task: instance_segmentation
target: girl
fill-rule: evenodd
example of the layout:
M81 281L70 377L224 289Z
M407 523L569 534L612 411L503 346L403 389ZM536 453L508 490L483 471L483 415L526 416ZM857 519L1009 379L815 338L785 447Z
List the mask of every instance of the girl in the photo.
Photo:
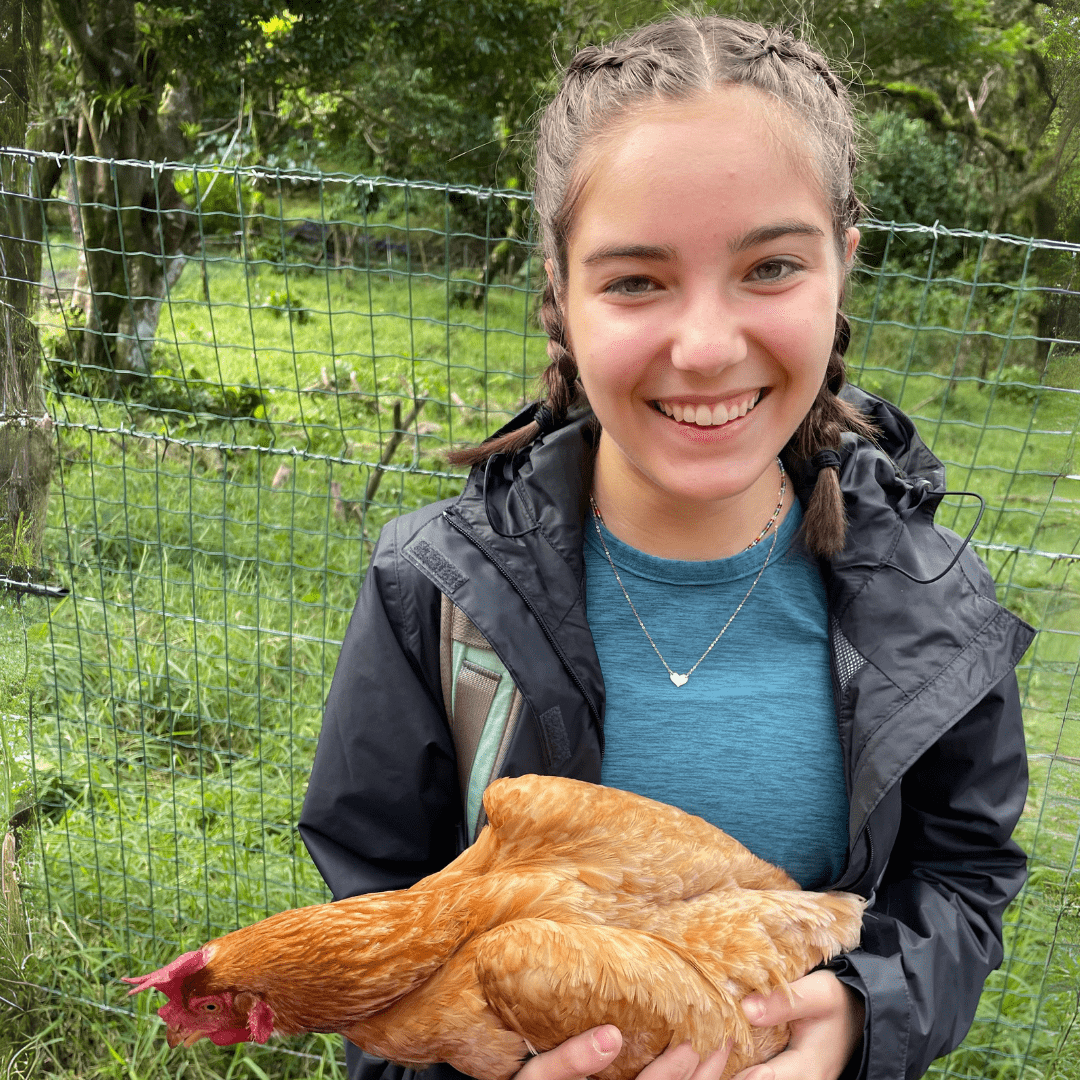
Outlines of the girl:
M847 889L870 898L861 947L770 998L748 997L743 1007L754 1024L791 1023L789 1048L743 1080L918 1077L966 1034L986 975L1002 960L1001 914L1024 880L1025 857L1009 838L1026 796L1026 760L1014 669L1032 631L995 602L992 580L977 558L932 518L944 491L944 471L898 409L844 385L844 282L858 243L853 112L845 88L818 53L789 34L723 18L675 18L577 53L539 126L535 193L548 281L541 311L551 360L540 401L466 458L475 466L461 497L401 517L384 528L340 654L300 829L335 897L407 886L451 861L468 837L440 673L440 612L444 593L490 643L513 682L521 708L496 773L551 772L636 790L706 817L809 887ZM597 1072L616 1054L623 1034L609 1026L580 1036L524 1065L521 1080L564 1080ZM717 1080L727 1064L724 1047L700 1062L688 1046L670 1049L641 1073L643 1080ZM350 1049L351 1076L370 1078L389 1068Z

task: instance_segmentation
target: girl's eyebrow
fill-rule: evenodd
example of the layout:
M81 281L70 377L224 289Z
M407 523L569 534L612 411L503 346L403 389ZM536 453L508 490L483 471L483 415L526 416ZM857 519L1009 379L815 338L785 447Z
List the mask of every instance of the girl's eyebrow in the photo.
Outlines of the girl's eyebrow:
M740 253L760 244L791 235L798 235L824 238L825 234L819 227L811 223L792 220L756 227L730 243L729 250L734 254ZM625 244L599 247L581 260L584 266L615 259L638 259L650 261L672 261L677 259L677 252L672 246L662 245Z
M757 245L790 235L802 235L816 237L825 237L823 231L818 227L810 223L791 220L755 228L730 243L729 248L732 254L743 252Z
M666 245L651 245L630 244L626 245L611 245L598 248L582 259L583 265L590 265L599 262L615 259L641 259L653 261L670 261L677 258L677 253L675 249Z

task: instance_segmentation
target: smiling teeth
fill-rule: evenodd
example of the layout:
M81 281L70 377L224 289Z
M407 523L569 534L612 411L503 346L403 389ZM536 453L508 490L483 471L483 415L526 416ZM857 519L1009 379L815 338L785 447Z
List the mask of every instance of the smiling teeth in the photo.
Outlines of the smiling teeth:
M729 406L719 403L710 407L704 404L694 405L670 404L658 401L657 405L665 414L682 423L690 423L700 426L720 426L746 415L756 404L760 397L759 391Z

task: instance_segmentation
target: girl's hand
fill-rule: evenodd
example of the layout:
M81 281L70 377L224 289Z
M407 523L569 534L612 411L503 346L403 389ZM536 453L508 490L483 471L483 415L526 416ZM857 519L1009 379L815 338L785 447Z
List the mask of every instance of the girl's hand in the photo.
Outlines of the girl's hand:
M757 994L749 995L743 1002L744 1013L755 1026L769 1026L785 1022L790 1025L791 1037L787 1048L769 1061L742 1071L732 1080L837 1080L861 1040L864 1021L864 1005L860 995L843 984L831 971L821 969L789 984L793 997L790 1003L783 991L776 991L767 997Z
M614 1025L605 1025L577 1035L556 1047L529 1060L516 1075L516 1080L582 1080L601 1071L614 1059L622 1045L622 1035ZM727 1047L713 1052L701 1060L688 1043L664 1051L638 1074L638 1080L719 1080L727 1062L729 1051Z

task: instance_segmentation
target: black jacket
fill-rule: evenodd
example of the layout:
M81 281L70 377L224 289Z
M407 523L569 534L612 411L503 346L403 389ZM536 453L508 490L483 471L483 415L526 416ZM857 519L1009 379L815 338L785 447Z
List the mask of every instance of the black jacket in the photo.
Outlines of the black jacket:
M860 948L833 963L840 977L863 994L867 1004L862 1059L848 1073L869 1080L921 1077L933 1059L954 1048L968 1031L986 975L1002 960L1001 916L1025 879L1025 854L1010 840L1027 788L1026 755L1014 667L1033 638L1033 630L997 603L989 572L969 548L940 580L920 585L943 572L963 545L932 519L944 491L944 470L898 409L850 387L848 395L878 424L878 447L851 436L843 445L841 478L850 524L845 550L821 566L829 604L835 698L850 802L848 864L836 887L871 897ZM462 848L465 836L454 752L442 699L439 662L440 593L447 593L487 637L523 694L525 706L503 774L554 773L599 782L603 747L604 683L586 617L582 533L590 484L592 426L583 415L510 459L505 454L474 470L461 496L400 517L384 527L342 646L300 823L301 835L335 898L406 886L447 864ZM401 1075L402 1069L365 1059L349 1046L352 1076ZM443 1064L427 1070L427 1078L457 1075ZM805 500L805 483L794 467L795 491Z

